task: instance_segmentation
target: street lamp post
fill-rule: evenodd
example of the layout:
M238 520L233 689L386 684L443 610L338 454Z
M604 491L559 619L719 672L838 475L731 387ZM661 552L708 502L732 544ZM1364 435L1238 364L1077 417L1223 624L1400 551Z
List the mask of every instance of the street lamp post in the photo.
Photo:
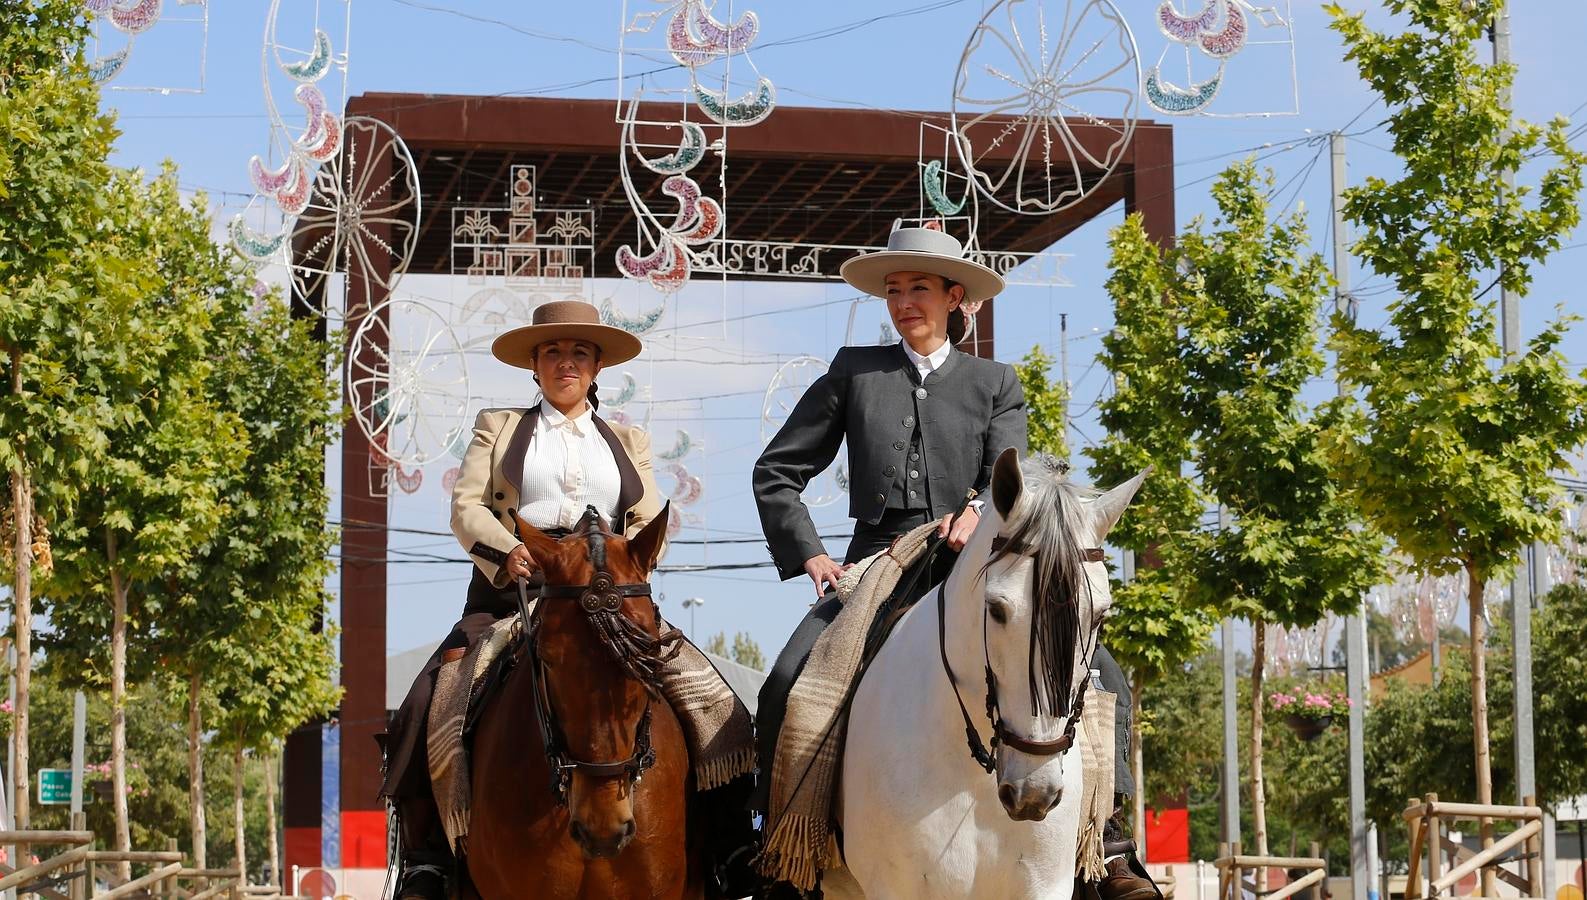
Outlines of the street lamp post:
M705 598L695 597L688 597L683 600L681 604L683 608L689 610L690 618L690 639L697 639L697 634L695 626L695 610L706 603Z

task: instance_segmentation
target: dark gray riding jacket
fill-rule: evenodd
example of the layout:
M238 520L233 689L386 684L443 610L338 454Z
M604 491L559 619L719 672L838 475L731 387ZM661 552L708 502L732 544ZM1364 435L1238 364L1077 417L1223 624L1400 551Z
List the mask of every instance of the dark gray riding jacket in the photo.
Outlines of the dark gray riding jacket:
M895 504L927 510L936 518L955 511L970 488L983 492L989 485L993 460L1006 447L1027 448L1025 400L1015 372L1009 365L951 350L945 362L923 380L901 344L872 347L847 347L836 353L827 373L810 386L753 467L753 488L763 530L781 579L803 575L803 562L826 551L800 495L808 483L832 463L842 443L847 439L850 517L873 525ZM917 445L922 460L909 459Z

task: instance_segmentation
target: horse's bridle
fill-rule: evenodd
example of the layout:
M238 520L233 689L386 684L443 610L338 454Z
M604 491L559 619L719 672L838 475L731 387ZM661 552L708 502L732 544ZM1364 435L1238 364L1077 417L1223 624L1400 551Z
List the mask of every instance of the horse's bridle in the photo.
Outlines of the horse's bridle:
M651 638L645 629L621 614L625 597L651 597L649 583L617 583L607 567L606 555L608 535L602 528L598 512L590 506L578 526L584 531L594 572L588 585L543 585L543 580L531 585L527 579L519 578L517 584L529 674L545 757L551 772L551 788L559 803L565 806L572 775L577 770L599 779L626 776L632 786L656 760L651 740L651 705L659 689L659 668L679 652L682 635L675 629L657 638ZM545 664L539 649L541 619L539 603L531 610L531 599L550 600L574 599L609 655L634 679L646 687L646 704L635 727L634 750L626 760L591 762L574 759L568 752L550 702Z
M1002 718L996 685L996 678L990 663L986 624L987 612L983 603L982 618L984 671L986 686L986 715L993 728L990 750L983 740L960 694L956 677L946 653L945 582L937 590L937 605L940 659L965 723L967 744L972 757L989 775L995 771L997 748L1001 745L1036 756L1051 756L1067 752L1073 745L1084 705L1085 691L1090 679L1083 678L1069 705L1070 714L1061 737L1044 741L1025 738L1010 730ZM1099 547L1083 550L1084 562L1101 562L1106 556ZM994 554L1006 549L1007 540L1000 536L993 539L992 550ZM1089 661L1092 650L1087 647L1083 657ZM1015 550L1009 552L1020 555L1032 555Z

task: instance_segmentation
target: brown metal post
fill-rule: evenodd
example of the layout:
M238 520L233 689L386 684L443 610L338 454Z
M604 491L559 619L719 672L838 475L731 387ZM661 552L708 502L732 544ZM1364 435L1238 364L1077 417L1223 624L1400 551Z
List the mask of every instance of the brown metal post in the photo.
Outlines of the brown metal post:
M1138 124L1133 139L1133 166L1128 173L1124 187L1127 213L1140 212L1147 235L1164 248L1174 246L1177 225L1175 219L1173 134L1171 126L1144 122Z
M342 433L342 520L344 524L341 537L341 656L344 693L340 713L340 865L349 868L385 868L385 810L380 800L381 756L374 737L386 728L385 700L387 500L373 489L372 445L355 422L346 422ZM347 237L362 242L373 271L360 271L356 266L347 274L349 303L361 305L365 296L371 308L385 301L392 259L383 248L389 244L389 226L365 225L372 233ZM371 158L376 148L370 131L349 130L351 146L344 149L358 165L375 167L367 175L358 170L348 174L354 183L382 183L389 177L390 155ZM369 310L350 310L344 327L350 338ZM349 407L370 409L373 397L346 397ZM377 348L367 345L363 351L369 364L375 365ZM384 336L386 330L377 328L372 333Z

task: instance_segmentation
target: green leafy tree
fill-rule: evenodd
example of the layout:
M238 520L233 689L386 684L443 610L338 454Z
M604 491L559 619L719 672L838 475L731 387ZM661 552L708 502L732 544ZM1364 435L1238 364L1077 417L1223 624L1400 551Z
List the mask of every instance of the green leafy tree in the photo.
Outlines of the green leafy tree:
M8 476L9 490L1 502L10 546L0 568L11 582L15 629L17 701L12 716L17 827L28 827L31 765L28 751L32 645L33 579L35 566L51 562L46 522L59 513L56 497L38 486L69 482L88 471L105 443L94 383L81 375L104 360L108 343L99 339L125 321L114 314L130 300L128 289L136 280L117 277L132 262L100 242L111 170L106 161L116 132L111 117L98 109L98 91L88 75L81 48L86 33L80 4L66 0L0 0L0 153L0 374L0 466Z
M1557 488L1550 476L1587 437L1587 390L1558 350L1567 322L1551 322L1514 359L1504 360L1495 338L1494 285L1525 294L1533 266L1559 247L1580 219L1578 202L1587 156L1570 145L1564 118L1543 127L1513 120L1499 101L1514 79L1514 66L1481 63L1485 31L1499 10L1497 0L1388 0L1387 9L1410 25L1398 34L1379 33L1335 3L1327 7L1350 61L1389 108L1387 125L1404 174L1395 180L1373 177L1347 192L1344 213L1360 236L1353 250L1370 270L1391 282L1398 293L1384 329L1363 328L1348 320L1337 321L1333 341L1340 377L1360 400L1342 402L1344 425L1333 432L1329 450L1362 511L1422 573L1465 573L1470 611L1470 719L1473 724L1477 802L1493 802L1483 586L1513 570L1520 547L1558 535ZM1536 185L1504 189L1501 177L1544 152L1553 160Z
M1053 380L1049 377L1055 361L1039 346L1034 346L1014 368L1025 397L1027 413L1027 436L1028 450L1031 454L1046 453L1060 459L1068 459L1066 410L1069 398L1067 387L1062 380Z
M247 450L236 414L211 400L207 384L211 369L209 333L215 305L211 270L218 255L201 198L184 206L172 170L149 182L138 172L117 173L111 181L108 242L145 267L131 303L119 312L127 339L114 346L96 373L105 441L104 457L78 480L70 515L58 523L55 538L55 569L50 582L52 632L45 646L81 662L81 680L108 686L111 694L111 761L117 819L116 848L130 849L126 796L125 699L130 667L134 681L147 676L156 661L149 652L129 653L129 636L140 639L131 645L143 652L159 618L170 610L167 586L195 564L204 547L216 538L224 503L219 490ZM109 661L103 659L108 637Z
M1132 215L1110 235L1110 276L1106 287L1115 307L1115 327L1104 338L1100 360L1113 377L1114 391L1098 405L1105 432L1101 445L1087 448L1093 479L1102 484L1120 483L1148 466L1154 467L1125 516L1110 535L1110 542L1134 553L1138 564L1133 580L1113 586L1114 607L1105 627L1104 641L1112 654L1131 674L1131 751L1138 791L1135 807L1135 832L1142 833L1146 798L1153 796L1144 760L1158 758L1144 736L1143 692L1160 678L1179 671L1203 647L1212 625L1211 615L1188 599L1178 570L1155 565L1160 550L1196 527L1204 501L1195 483L1183 474L1183 463L1192 456L1192 424L1184 412L1185 370L1179 359L1178 330L1182 314L1170 292L1171 277L1158 246L1148 237L1139 214Z
M766 671L766 663L764 655L758 644L746 632L737 632L729 645L725 632L719 632L708 639L705 649L718 656L729 659L757 671Z
M1206 231L1198 219L1180 238L1177 297L1183 315L1182 362L1186 369L1187 409L1196 430L1196 464L1203 488L1231 513L1232 525L1217 531L1192 531L1173 544L1170 565L1185 570L1203 607L1221 604L1251 620L1253 628L1250 782L1256 853L1268 853L1263 762L1265 625L1310 626L1329 612L1349 614L1383 574L1382 539L1363 528L1339 491L1322 445L1323 423L1299 400L1303 385L1323 371L1318 332L1321 305L1329 293L1327 271L1321 258L1307 249L1307 231L1301 215L1271 218L1267 199L1273 179L1248 162L1229 167L1211 190L1220 212Z

